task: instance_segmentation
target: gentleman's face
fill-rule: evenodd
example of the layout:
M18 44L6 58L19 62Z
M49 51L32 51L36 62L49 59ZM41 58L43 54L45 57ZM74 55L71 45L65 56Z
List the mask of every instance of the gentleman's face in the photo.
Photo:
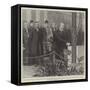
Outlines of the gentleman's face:
M30 22L30 26L33 26L34 25L33 21L31 24Z
M59 30L62 31L64 30L64 23L60 23L60 25Z
M36 23L35 24L36 29L38 26L39 28L39 23L38 22Z
M24 28L27 29L27 22L24 23Z
M55 28L56 24L54 23L52 23L52 27Z
M44 26L45 27L47 28L48 27L48 23L45 23Z

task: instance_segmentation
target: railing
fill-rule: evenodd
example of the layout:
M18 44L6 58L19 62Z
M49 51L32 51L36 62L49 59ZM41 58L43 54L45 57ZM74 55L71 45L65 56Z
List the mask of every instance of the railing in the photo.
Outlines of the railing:
M64 75L68 75L81 74L84 72L82 68L81 69L82 64L76 64L78 63L73 64L73 62L69 67L68 64L68 58L66 58L62 56L61 55L61 54L56 53L58 52L53 51L47 54L42 55L33 57L24 57L24 60L28 60L27 64L25 65L34 65L40 67L37 72L39 73L35 75L38 76L42 76L57 75L62 75L60 76Z
M42 62L46 63L52 61L50 62L54 64L56 60L56 55L58 57L60 62L63 63L64 63L64 60L65 58L57 53L58 52L53 51L47 54L42 55L33 57L24 57L24 60L27 60L36 64L39 64L39 62L43 63ZM50 57L52 59L49 59ZM48 59L46 59L47 57ZM45 62L46 61L48 62Z

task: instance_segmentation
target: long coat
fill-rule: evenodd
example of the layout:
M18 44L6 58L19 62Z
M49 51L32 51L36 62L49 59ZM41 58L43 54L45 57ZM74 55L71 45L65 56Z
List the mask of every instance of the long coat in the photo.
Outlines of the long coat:
M38 53L39 55L43 55L43 27L40 27L38 33L38 39L39 49Z
M43 27L43 41L42 39L43 45L43 53L45 54L51 52L52 46L51 39L53 36L53 34L51 28L49 27L45 28L47 27Z
M26 48L27 48L27 46L28 36L25 28L23 28L23 47Z
M66 39L65 32L64 31L60 32L62 31L57 30L53 32L53 38L54 42L53 40L54 44L54 48L55 50L58 54L62 54L63 56L63 53L64 49L68 48L66 46L66 42L67 44L65 37Z
M25 28L23 28L23 41L24 53L23 51L24 55L23 53L24 56L28 56L28 33L27 33Z
M37 56L38 54L38 31L33 27L29 27L29 37L28 41L29 49L29 55L33 57L33 56Z

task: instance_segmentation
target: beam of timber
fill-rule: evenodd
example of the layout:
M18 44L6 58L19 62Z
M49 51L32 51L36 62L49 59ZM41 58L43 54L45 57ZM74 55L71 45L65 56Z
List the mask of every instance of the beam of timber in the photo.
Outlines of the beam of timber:
M72 63L76 63L76 17L77 13L73 12L72 13Z

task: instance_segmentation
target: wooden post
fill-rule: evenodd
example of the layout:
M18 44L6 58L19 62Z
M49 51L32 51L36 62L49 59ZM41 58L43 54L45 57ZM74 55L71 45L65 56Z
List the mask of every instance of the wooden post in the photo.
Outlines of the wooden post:
M76 12L72 12L72 63L76 63L76 33L77 35L76 28L76 17L77 13Z

